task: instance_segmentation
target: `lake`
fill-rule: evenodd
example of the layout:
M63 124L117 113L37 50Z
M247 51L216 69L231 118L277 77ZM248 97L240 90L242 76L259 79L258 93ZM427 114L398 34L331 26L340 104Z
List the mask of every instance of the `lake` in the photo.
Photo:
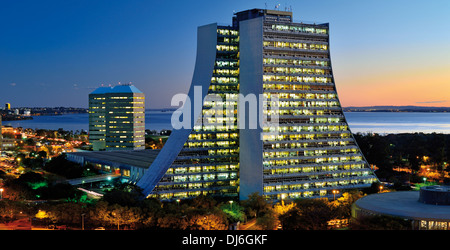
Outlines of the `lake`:
M369 132L382 134L389 133L412 133L417 132L430 133L434 132L439 133L450 133L450 113L408 112L344 112L352 133L365 133ZM65 130L88 130L88 114L68 114L56 116L35 116L33 120L11 121L4 121L2 125L9 125L15 127L48 129L55 130L62 128ZM145 119L146 123L146 129L155 130L159 131L165 129L172 129L171 124L171 118L172 112L150 111L146 111Z
M413 133L417 132L430 133L432 132L450 134L450 113L418 112L345 112L345 116L353 133L359 133L357 132L365 133L370 132L383 134L390 133Z

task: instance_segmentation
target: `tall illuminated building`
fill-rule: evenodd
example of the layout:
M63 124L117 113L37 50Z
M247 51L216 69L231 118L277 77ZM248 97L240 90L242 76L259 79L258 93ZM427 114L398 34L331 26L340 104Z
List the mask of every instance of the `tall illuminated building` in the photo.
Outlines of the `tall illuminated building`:
M137 184L143 188L146 195L163 199L179 199L209 194L237 196L245 200L249 194L257 192L268 199L333 197L334 192L369 187L377 179L361 152L346 122L338 97L331 66L329 46L329 24L293 23L292 12L260 9L253 9L235 13L232 26L205 25L198 28L196 65L188 98L193 101L201 92L201 98L217 95L226 98L226 102L210 102L207 97L196 110L195 105L185 108L191 116L189 121L196 125L191 129L175 129L161 152ZM269 100L262 104L263 108L258 110L242 109L247 112L243 123L250 123L252 112L267 116L267 121L254 129L247 127L242 129L236 125L239 118L238 94L245 97L251 95L262 96ZM234 107L221 112L226 113L226 119L201 118L216 111L214 107ZM234 119L232 126L229 119Z
M145 95L133 85L118 85L114 87L102 87L98 88L89 94L89 140L93 147L93 151L102 150L106 151L115 150L145 149Z

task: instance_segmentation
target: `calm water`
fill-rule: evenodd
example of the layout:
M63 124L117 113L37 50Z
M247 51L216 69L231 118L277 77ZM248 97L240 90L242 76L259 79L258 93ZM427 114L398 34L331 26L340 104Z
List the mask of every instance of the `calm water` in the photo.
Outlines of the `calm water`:
M56 130L62 128L67 131L86 130L87 132L89 125L89 114L65 114L67 115L51 116L34 116L32 120L10 121L3 121L3 125L9 125L15 127L19 127L35 129L37 128L41 129L45 129ZM171 129L171 118L172 112L146 111L145 119L146 125L146 129L155 130L159 131L165 129Z
M431 133L435 132L438 133L450 133L450 113L432 113L410 112L346 112L345 115L349 124L350 128L353 133L361 132L362 133L368 132L379 133L412 133L416 132Z
M406 113L392 112L347 112L345 115L353 133L361 132L362 133L370 132L377 133L408 133L419 132L430 133L434 132L439 133L450 133L450 113L416 113L410 112ZM58 116L40 116L36 117L32 120L16 121L4 121L2 125L9 125L15 127L50 129L55 130L62 128L65 130L88 130L88 114L69 114ZM172 129L171 124L171 118L172 112L146 111L146 129L155 130L159 131L163 129Z

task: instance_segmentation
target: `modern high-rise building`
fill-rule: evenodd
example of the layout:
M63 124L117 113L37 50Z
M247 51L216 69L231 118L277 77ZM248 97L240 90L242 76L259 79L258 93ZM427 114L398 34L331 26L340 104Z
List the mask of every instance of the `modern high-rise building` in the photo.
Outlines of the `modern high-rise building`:
M306 197L333 197L337 190L341 193L347 190L369 187L377 179L355 141L344 116L338 97L331 66L329 44L329 24L293 23L292 12L261 9L252 9L236 13L231 27L212 24L199 27L197 37L197 57L192 83L182 110L183 124L193 124L193 128L185 127L174 130L159 154L137 184L143 188L145 195L162 199L180 199L210 194L225 196L237 196L245 200L249 194L256 192L271 200ZM253 95L260 100L257 107L243 101L252 100ZM266 117L256 127L249 124L260 117Z
M89 140L93 147L93 151L102 150L116 150L145 149L145 95L133 85L118 85L113 87L102 87L98 88L89 94Z

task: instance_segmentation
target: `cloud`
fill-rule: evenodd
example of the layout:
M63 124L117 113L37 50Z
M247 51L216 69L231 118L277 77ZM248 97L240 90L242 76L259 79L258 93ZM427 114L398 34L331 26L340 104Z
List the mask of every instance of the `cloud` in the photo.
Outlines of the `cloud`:
M15 87L16 85L16 83L11 83L8 85Z

